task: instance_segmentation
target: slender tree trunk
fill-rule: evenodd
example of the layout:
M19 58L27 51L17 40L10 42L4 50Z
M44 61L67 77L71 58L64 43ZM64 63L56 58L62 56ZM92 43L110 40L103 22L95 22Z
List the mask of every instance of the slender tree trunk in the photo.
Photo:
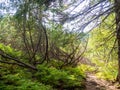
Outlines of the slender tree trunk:
M118 34L116 34L118 46L118 73L117 80L120 84L120 1L119 0L115 0L115 6L116 20L116 33Z

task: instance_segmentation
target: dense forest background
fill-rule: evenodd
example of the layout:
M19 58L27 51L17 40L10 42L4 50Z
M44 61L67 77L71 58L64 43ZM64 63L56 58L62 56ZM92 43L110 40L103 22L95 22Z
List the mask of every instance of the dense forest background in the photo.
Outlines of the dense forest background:
M118 88L120 81L120 23L119 25L120 19L120 0L0 0L0 13L1 11L0 18L0 90L86 90L86 80L88 74L94 74L98 78L103 79L109 82L114 82L114 83L118 82Z

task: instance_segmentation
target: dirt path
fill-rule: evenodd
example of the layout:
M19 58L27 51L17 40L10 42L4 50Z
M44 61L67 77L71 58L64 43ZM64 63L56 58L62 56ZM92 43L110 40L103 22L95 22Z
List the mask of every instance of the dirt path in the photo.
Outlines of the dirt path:
M120 89L117 89L116 86L117 85L114 85L111 83L107 81L100 79L99 79L93 74L87 74L87 80L85 84L86 84L86 89L85 90L120 90Z

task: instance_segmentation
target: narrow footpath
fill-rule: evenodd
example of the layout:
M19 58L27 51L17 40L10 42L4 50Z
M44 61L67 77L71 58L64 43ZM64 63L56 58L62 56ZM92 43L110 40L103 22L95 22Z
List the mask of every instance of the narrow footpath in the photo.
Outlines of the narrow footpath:
M87 78L85 83L86 87L86 89L84 90L120 90L120 87L119 89L117 88L117 84L113 84L111 81L111 83L102 79L98 79L94 74L87 74Z

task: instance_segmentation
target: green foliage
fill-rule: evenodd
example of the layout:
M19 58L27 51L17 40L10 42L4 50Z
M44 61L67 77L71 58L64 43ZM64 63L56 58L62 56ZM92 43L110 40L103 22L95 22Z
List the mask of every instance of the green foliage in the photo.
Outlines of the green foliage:
M3 68L0 69L1 73L0 74L1 78L0 76L0 89L3 90L29 90L27 89L32 90L53 90L61 87L62 89L66 89L76 87L82 88L82 87L84 84L85 76L84 71L83 73L80 67L71 68L73 67L67 67L61 70L59 70L54 67L50 67L46 66L43 64L42 65L38 65L38 71L36 72L34 72L30 70L22 69L14 65L15 66L11 65L7 65ZM5 65L1 64L0 66L2 67Z
M74 47L74 48L80 44L80 39L78 39L84 35L81 34L79 38L78 34L75 32L71 32L64 30L63 31L63 26L62 26L58 24L54 25L53 24L51 28L48 32L49 35L48 36L50 40L49 39L49 43L56 46L57 47L58 47L64 51L70 53L71 52L73 47Z
M88 37L84 32L78 33L79 30L75 32L74 31L65 30L61 24L56 24L52 22L52 25L48 23L50 23L51 19L47 18L48 14L53 12L53 16L56 15L59 17L53 18L64 22L65 18L65 22L68 17L68 16L67 12L61 12L70 7L69 6L68 3L65 7L65 5L59 6L56 2L55 9L53 4L53 7L49 9L49 11L46 10L50 3L56 0L46 0L49 1L43 0L24 0L21 2L17 1L15 6L14 4L12 5L17 7L16 16L15 14L16 18L7 16L5 18L1 19L0 26L0 41L4 44L0 44L0 49L4 51L3 54L7 55L8 54L11 56L18 58L22 62L27 63L27 64L38 68L38 71L28 70L24 69L25 65L20 63L20 65L19 61L10 60L5 57L0 56L0 59L7 62L11 62L13 64L12 62L18 62L19 65L23 66L22 68L18 67L17 65L13 65L5 64L0 63L0 90L53 90L53 88L57 89L59 88L62 90L66 89L69 90L74 90L71 88L75 87L79 87L83 86L85 78L85 72L90 72L95 70L95 68L91 66L81 64L80 66L74 67L66 66L61 69L58 68L63 65L67 65L66 62L68 62L68 63L73 59L79 57L77 56L81 56L81 52L84 51L84 47L86 46L86 41ZM106 24L102 23L100 27L101 28L97 28L90 33L90 38L87 50L89 54L90 58L95 63L98 68L98 73L96 74L98 77L110 80L114 80L116 77L117 73L117 69L115 61L110 61L105 67L105 61L107 61L109 53L113 46L115 39L115 35L109 37L109 34L113 35L111 34L115 31L110 29L106 26ZM48 53L49 57L51 61L46 64L48 65L40 64L42 65L37 65L37 64L42 62L40 62L47 53ZM111 22L115 16L111 14L105 22L109 26L111 25ZM117 53L116 53L115 49L114 52L110 53L110 60L116 60ZM90 5L94 5L97 1L94 1L90 3ZM49 56L51 54L53 54L54 56ZM48 26L45 29L44 26ZM115 26L113 26L113 29L115 29ZM45 19L45 23L43 23L44 21ZM47 49L47 45L48 43L48 47ZM48 52L46 52L47 50L48 48ZM23 58L23 54L25 54L24 56ZM51 17L52 14L49 16ZM55 55L57 56L54 58ZM60 60L56 60L59 59L60 57ZM49 52L52 51L54 52Z
M1 72L0 76L1 74L0 81L1 81L0 84L0 90L40 90L38 89L43 90L52 90L52 89L49 85L45 85L39 82L33 80L29 78L27 78L31 75L30 74L31 73L26 73L27 75L23 75L23 73L26 71L24 71L19 68L19 70L14 72L15 73L11 73L10 70L5 69L1 69L2 74ZM28 77L25 77L25 76L29 75L28 74L30 75Z
M114 20L115 16L115 14L111 14L110 16L109 14L109 18L108 16L103 23L98 27L93 30L92 31L90 34L90 38L88 44L87 50L87 54L86 54L89 59L91 59L92 63L96 64L95 65L96 70L98 71L96 75L100 78L103 78L109 80L115 80L117 73L117 61L116 63L117 59L117 44L115 43L116 39L115 30L115 25L113 25ZM104 18L103 16L102 18Z
M12 56L19 57L23 54L22 53L21 51L18 51L10 47L12 46L8 45L5 45L1 43L0 45L0 49L4 51L6 53Z
M116 67L116 64L118 63L114 62L109 62L109 63L105 65L104 63L101 63L98 69L98 72L95 74L100 78L104 78L102 79L110 80L114 81L116 78L118 73L117 68L119 67Z
M53 59L49 62L49 66L52 66L58 69L60 68L60 65L61 67L64 63L64 62L54 59Z
M89 38L88 48L89 58L93 59L95 58L97 60L101 60L105 61L109 59L110 60L117 60L117 52L116 52L117 50L115 42L116 38L115 33L115 25L112 24L114 23L112 23L114 19L115 15L113 14L112 14L104 21L106 22L104 22L98 27L93 30L92 31L90 34L90 40Z
M39 65L38 68L39 71L34 75L38 78L38 80L46 84L52 85L54 87L64 87L62 88L74 87L78 86L80 87L84 79L84 75L85 74L81 73L81 70L77 68L69 68L68 70L68 68L64 70L59 70L53 67L48 67L43 65Z
M18 29L15 28L15 21L13 21L13 17L6 15L0 22L0 39L1 43L4 43L6 45L11 45L13 47L20 47L21 43L20 32L16 30Z
M91 72L95 71L95 67L89 65L81 64L80 63L79 68L82 70L80 71L87 72Z
M49 62L48 66L43 65L38 65L38 69L37 74L36 72L33 79L32 71L28 73L23 69L19 68L15 65L10 65L10 66L5 65L7 69L8 68L10 69L6 70L2 69L3 70L1 74L0 75L2 76L1 78L2 82L0 84L0 89L5 90L11 90L9 89L16 90L28 90L26 89L33 90L53 90L50 86L54 87L55 88L61 87L64 88L77 87L81 87L83 82L84 82L85 75L84 74L81 70L82 69L75 67L77 68L66 68L62 70L55 69L57 68L62 64L63 64L62 62L58 62L58 60L54 60L50 63ZM55 45L59 47L61 47L67 50L67 48L69 48L70 47L66 45L69 45L73 41L75 37L73 33L73 35L68 33L62 35L59 32L60 31L54 31L54 36L51 35L52 40L54 40L51 42L55 42L56 41L55 38L57 38L58 35L61 35L60 38L62 38L58 40ZM21 58L19 59L21 59L26 57L21 57L22 55L23 53L22 51L18 51L15 49L11 47L11 45L0 44L0 49L2 50L6 53L10 55L19 58L20 56ZM37 56L37 53L36 56L39 60L40 58L40 56ZM47 67L52 65L51 64L52 63L53 67ZM64 36L67 35L67 37ZM37 81L36 79L37 77ZM25 63L25 60L24 61Z

